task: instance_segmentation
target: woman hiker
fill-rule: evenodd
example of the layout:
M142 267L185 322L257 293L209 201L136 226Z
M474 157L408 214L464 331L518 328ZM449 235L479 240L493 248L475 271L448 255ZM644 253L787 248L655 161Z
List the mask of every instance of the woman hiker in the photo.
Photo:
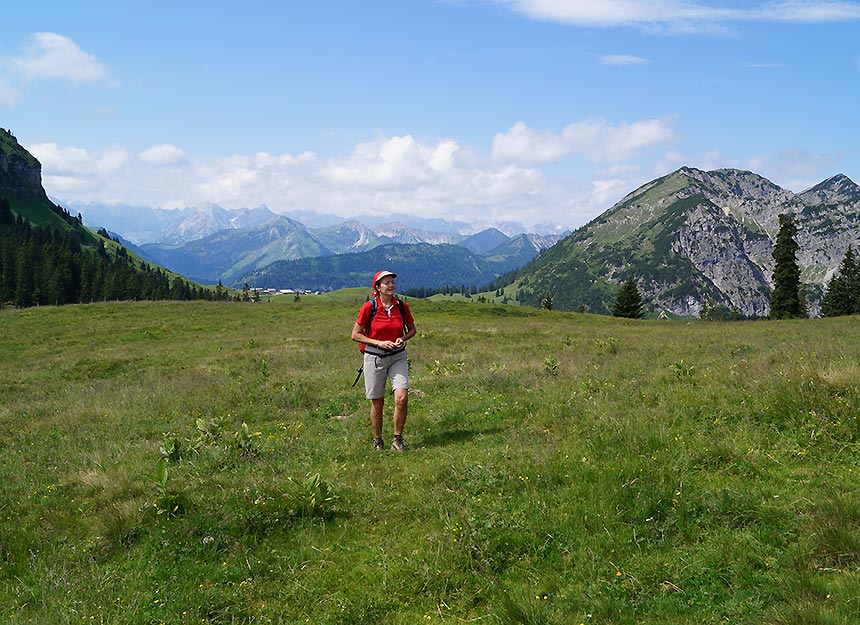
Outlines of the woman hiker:
M382 437L384 400L386 380L390 378L394 392L394 434L391 449L398 452L405 451L402 433L407 416L408 402L408 366L405 342L416 334L416 327L408 305L395 297L395 273L383 269L373 276L373 289L370 300L361 307L351 335L352 340L358 342L364 355L363 368L365 379L366 396L371 402L370 417L373 436L373 449L380 451L384 449L384 442Z

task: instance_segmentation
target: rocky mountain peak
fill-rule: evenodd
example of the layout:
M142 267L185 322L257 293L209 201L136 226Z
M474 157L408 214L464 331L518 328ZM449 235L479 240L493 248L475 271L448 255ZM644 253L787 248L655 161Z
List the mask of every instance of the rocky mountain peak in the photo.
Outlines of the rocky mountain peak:
M795 214L798 227L798 261L810 299L809 310L815 313L823 288L849 246L860 250L860 188L844 175L836 175L798 196L753 172L735 169L706 171L684 166L633 191L601 215L555 245L519 271L514 283L521 291L520 300L537 306L544 293L551 292L559 309L575 310L582 305L595 312L607 312L619 284L633 276L655 310L682 315L698 315L706 308L720 307L754 317L768 314L773 267L772 253L780 214Z
M827 204L836 204L854 201L860 199L860 187L849 178L843 174L838 174L801 193L798 197L803 203L808 205Z

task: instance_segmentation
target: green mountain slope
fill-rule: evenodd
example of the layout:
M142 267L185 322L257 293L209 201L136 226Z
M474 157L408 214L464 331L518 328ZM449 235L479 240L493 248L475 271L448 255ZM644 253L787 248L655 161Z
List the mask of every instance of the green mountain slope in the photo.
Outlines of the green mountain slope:
M71 217L68 212L54 204L47 196L41 184L41 163L20 145L11 131L0 128L0 195L8 201L13 213L33 225L41 228L66 232L75 231L82 237L84 244L93 246L98 244L97 240L88 229L84 228L78 219Z
M403 291L418 287L437 288L449 285L483 285L511 270L512 266L507 258L499 261L488 260L474 254L462 247L446 244L390 244L377 247L365 252L304 259L287 262L276 262L243 278L252 286L263 288L287 288L317 290L329 290L366 285L374 272L382 268L387 268L398 273L398 290Z
M546 293L551 293L555 307L565 310L585 309L607 314L620 284L630 276L635 279L651 314L697 315L706 307L723 307L747 316L765 316L769 309L773 244L780 212L798 216L801 248L799 259L811 295L820 296L821 284L837 265L848 246L860 242L860 189L844 176L837 176L798 196L751 172L726 169L707 172L685 167L636 189L596 219L553 246L509 278L521 302L537 306Z
M23 307L124 299L185 299L214 298L214 294L173 273L149 264L102 230L95 233L84 227L79 216L75 217L49 200L41 184L41 164L23 148L11 132L0 129L0 307L7 304Z
M325 253L325 248L309 235L301 224L283 216L278 217L256 228L222 230L201 239L179 245L146 244L140 247L150 259L175 271L206 283L214 283L221 279L226 283L230 281L228 277L251 271L276 259L280 260L297 258L306 253Z

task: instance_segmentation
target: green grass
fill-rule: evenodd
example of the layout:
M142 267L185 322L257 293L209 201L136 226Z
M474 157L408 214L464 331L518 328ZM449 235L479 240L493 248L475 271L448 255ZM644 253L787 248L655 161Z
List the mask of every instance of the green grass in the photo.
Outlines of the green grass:
M270 623L731 624L853 624L860 609L860 445L860 337L857 318L726 324L627 320L496 305L409 301L420 333L410 344L412 386L405 455L371 453L367 402L352 384L360 359L349 335L364 290L319 297L276 298L258 303L127 303L0 311L0 622L38 624ZM391 405L386 406L385 436L391 438Z

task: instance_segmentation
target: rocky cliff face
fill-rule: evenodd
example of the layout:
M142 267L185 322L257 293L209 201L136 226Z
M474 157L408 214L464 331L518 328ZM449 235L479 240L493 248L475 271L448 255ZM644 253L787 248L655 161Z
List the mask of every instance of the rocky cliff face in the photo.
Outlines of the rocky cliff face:
M731 308L741 309L746 316L758 316L766 314L769 306L769 295L768 282L761 267L751 260L747 247L748 232L735 220L728 215L719 207L709 201L698 205L688 212L685 221L678 230L672 246L673 252L689 260L705 282L713 287L709 297L679 302L657 296L655 300L660 306L677 314L699 315L703 305L716 301ZM755 242L761 242L762 238L754 238Z
M773 267L772 251L778 230L778 216L786 212L795 216L798 227L798 260L809 296L809 310L816 315L823 288L836 270L849 246L860 250L860 188L844 175L837 175L798 195L752 172L726 169L707 172L685 167L634 190L605 213L541 255L522 270L515 283L523 289L523 302L536 304L542 292L554 292L559 305L573 310L582 304L597 312L608 312L617 284L632 275L657 312L699 316L704 307L722 306L748 316L768 315Z
M778 230L778 216L783 213L794 214L798 227L798 262L802 270L802 278L810 293L809 307L812 313L818 313L818 302L826 284L836 270L849 245L857 249L860 239L860 188L844 175L835 176L800 194L783 189L754 173L735 170L718 170L710 173L684 167L679 173L695 181L679 192L679 196L700 192L723 211L728 220L718 225L716 216L706 220L701 210L689 211L683 225L678 228L674 250L691 261L698 271L714 285L719 293L714 302L737 310L746 315L759 316L768 314L773 267L773 247ZM678 313L699 314L706 302L684 303L665 301L667 310Z
M41 182L41 164L21 146L11 132L0 128L0 192L11 194L35 194L44 195Z

